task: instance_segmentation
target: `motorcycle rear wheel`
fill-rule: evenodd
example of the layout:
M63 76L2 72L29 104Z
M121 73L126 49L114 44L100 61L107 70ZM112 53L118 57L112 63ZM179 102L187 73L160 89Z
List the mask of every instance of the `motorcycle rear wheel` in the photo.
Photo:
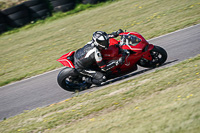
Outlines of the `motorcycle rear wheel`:
M75 72L77 71L73 68L65 67L67 68L62 69L58 75L57 77L57 81L60 87L67 91L76 92L76 91L80 91L90 88L90 86L93 84L86 83L86 82L82 80L82 76L77 73L79 72Z
M140 59L138 63L138 65L143 67L150 68L154 68L160 66L167 60L167 55L168 57L166 50L161 47L157 46L153 46L155 47L150 51L151 57L152 55L152 59L151 61L144 59Z

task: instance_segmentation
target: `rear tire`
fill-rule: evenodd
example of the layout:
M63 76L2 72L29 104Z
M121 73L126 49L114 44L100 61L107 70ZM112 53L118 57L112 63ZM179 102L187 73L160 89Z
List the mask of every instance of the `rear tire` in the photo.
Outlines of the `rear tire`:
M60 87L67 91L76 92L76 91L80 91L90 88L91 84L87 83L84 81L82 81L82 76L80 76L78 72L73 68L65 67L67 68L62 69L58 75L57 80L57 81Z
M151 57L152 55L152 59L150 62L149 60L141 59L139 60L138 65L143 67L150 68L154 68L160 66L167 60L167 56L168 56L166 51L161 47L157 46L153 46L155 47L150 51Z

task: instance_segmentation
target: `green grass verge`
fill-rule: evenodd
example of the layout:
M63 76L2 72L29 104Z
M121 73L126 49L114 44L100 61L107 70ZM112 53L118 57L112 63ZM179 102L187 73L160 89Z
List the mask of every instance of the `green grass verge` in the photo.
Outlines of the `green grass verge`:
M86 132L95 133L120 132L133 133L161 132L178 133L198 133L200 129L200 92L199 88L200 84L200 54L196 57L185 61L171 67L158 70L148 74L143 75L133 79L128 80L119 84L109 86L99 90L74 97L46 107L40 108L30 111L25 111L21 114L7 119L0 122L0 132L6 133L11 132L13 133L20 132L28 133L26 132L36 133L40 132L51 133L82 133Z
M36 75L63 66L56 61L60 56L70 51L78 49L87 43L91 38L94 31L101 30L110 33L120 28L141 33L146 39L149 39L161 35L189 26L200 23L200 12L199 8L200 4L198 0L176 0L178 1L170 0L148 0L150 1L142 0L138 1L132 0L122 0L118 1L115 1L111 3L106 3L96 7L75 14L67 15L64 17L54 19L40 22L34 26L29 28L24 27L18 32L0 35L0 47L1 51L0 56L0 87L11 82Z

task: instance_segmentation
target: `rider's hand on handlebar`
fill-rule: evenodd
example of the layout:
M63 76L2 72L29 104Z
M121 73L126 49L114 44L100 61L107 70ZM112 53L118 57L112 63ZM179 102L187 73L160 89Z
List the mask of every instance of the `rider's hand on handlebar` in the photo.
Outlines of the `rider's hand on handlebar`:
M118 36L119 34L125 32L121 29L120 28L117 32Z
M120 33L123 33L123 30L119 29L119 30L112 33L115 37L118 37Z

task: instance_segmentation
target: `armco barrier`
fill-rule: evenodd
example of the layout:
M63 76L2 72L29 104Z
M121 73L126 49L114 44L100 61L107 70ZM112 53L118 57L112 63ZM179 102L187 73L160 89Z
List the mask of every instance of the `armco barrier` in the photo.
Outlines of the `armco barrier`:
M7 31L7 25L5 20L5 16L0 12L0 34L6 31Z
M6 16L5 17L7 24L11 26L12 27L19 27L24 25L30 22L30 16L28 12L28 9L23 5L25 4L20 4L9 8L2 11L2 14Z
M31 21L39 19L44 19L49 16L51 15L51 11L50 10L48 1L44 0L30 0L23 3L27 8L28 8L31 19Z
M73 0L50 0L51 5L52 5L54 13L55 12L60 12L58 11L64 12L74 9L76 2Z
M44 19L52 14L52 12L60 12L58 11L65 12L74 9L76 2L84 4L95 4L102 1L107 1L105 0L29 0L20 4L6 9L2 11L0 11L0 34L6 31L7 31L8 27L14 28L16 27L20 27L32 21L34 21L38 19ZM50 8L51 6L52 8L52 9Z
M95 4L101 0L82 0L82 3L85 4Z

